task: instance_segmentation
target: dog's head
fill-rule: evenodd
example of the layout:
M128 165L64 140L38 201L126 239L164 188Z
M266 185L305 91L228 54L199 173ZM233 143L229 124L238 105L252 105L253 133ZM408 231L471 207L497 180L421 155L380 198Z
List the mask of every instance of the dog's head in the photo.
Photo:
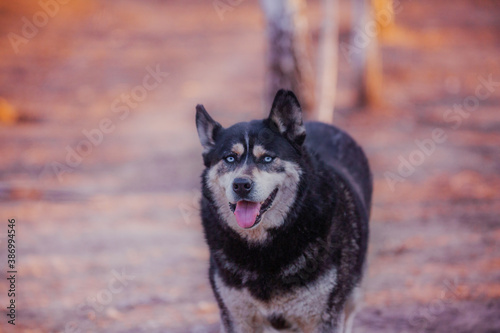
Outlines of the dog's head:
M276 95L268 119L258 120L236 124L228 128L223 128L220 124L213 120L202 105L197 105L196 124L200 140L204 150L203 155L204 163L207 169L204 175L204 183L208 188L220 214L227 224L241 235L251 240L263 240L267 235L267 230L281 225L295 200L302 171L300 164L305 133L300 105L292 91L279 90Z

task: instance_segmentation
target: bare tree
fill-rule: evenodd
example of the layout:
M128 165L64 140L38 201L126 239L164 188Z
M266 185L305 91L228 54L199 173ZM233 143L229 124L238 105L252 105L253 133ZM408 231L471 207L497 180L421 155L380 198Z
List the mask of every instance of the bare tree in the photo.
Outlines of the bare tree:
M266 99L269 103L277 90L283 88L293 90L298 96L308 116L317 120L332 123L336 97L339 55L339 0L323 0L323 21L319 40L317 70L316 77L312 68L309 49L310 39L305 11L306 5L305 0L260 0L261 6L264 12L266 21L268 41L268 68L266 90ZM359 106L380 104L382 73L381 59L377 38L370 38L368 43L350 54L353 71L355 88L357 92L357 102ZM392 14L392 0L350 0L352 4L352 31L363 31L366 27L375 25L379 35L383 28L374 16L372 9L376 12L388 8ZM357 44L355 32L353 34L353 45Z
M367 44L362 47L361 51L352 53L352 61L354 76L354 83L357 90L357 106L374 105L380 104L380 100L382 80L382 68L380 52L377 38L370 38ZM364 31L370 23L376 23L377 22L372 13L372 2L377 0L354 0L352 3L352 31ZM352 33L353 45L356 45L356 34ZM380 32L380 25L376 24L376 29ZM389 0L381 0L387 2ZM382 1L378 0L379 4Z
M268 68L266 88L266 101L272 102L275 92L282 88L293 90L300 100L305 112L310 114L314 109L314 73L310 59L309 52L310 38L305 10L306 5L305 0L260 0L266 21L268 44Z
M338 70L338 54L339 32L338 26L339 14L339 5L338 0L323 0L324 15L319 40L316 87L316 106L315 119L321 121L328 123L333 122L333 118L337 88Z

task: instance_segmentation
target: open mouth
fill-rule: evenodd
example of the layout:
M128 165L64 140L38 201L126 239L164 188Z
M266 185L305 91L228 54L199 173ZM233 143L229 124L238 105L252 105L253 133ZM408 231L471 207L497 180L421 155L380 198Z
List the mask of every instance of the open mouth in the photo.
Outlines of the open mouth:
M261 220L262 216L266 211L270 209L272 205L278 191L277 187L268 197L265 201L261 202L257 202L242 200L239 201L234 204L229 202L230 209L235 215L238 225L243 228L248 229L253 227L257 225Z

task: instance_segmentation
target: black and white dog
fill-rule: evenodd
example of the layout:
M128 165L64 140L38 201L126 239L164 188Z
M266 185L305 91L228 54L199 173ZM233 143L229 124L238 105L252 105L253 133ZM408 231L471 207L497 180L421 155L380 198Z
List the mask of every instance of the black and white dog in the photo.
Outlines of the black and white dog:
M367 159L362 150L350 136L335 127L317 122L303 124L301 107L292 91L281 90L276 95L268 119L238 123L226 129L213 120L201 104L196 107L196 124L203 150L204 171L202 175L202 192L201 207L203 228L210 252L210 281L221 312L222 332L337 332L349 330L365 262L372 191L372 179Z

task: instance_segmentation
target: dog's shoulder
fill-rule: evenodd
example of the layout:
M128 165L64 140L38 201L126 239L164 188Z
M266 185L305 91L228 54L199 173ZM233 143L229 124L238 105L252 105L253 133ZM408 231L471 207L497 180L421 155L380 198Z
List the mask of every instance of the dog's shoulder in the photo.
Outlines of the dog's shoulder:
M340 176L362 202L363 208L369 217L373 187L373 180L369 165L368 160L363 150L349 134L342 130L332 125L318 122L307 122L305 125L307 135L304 144L306 150L316 159L324 163L330 171L334 172Z

